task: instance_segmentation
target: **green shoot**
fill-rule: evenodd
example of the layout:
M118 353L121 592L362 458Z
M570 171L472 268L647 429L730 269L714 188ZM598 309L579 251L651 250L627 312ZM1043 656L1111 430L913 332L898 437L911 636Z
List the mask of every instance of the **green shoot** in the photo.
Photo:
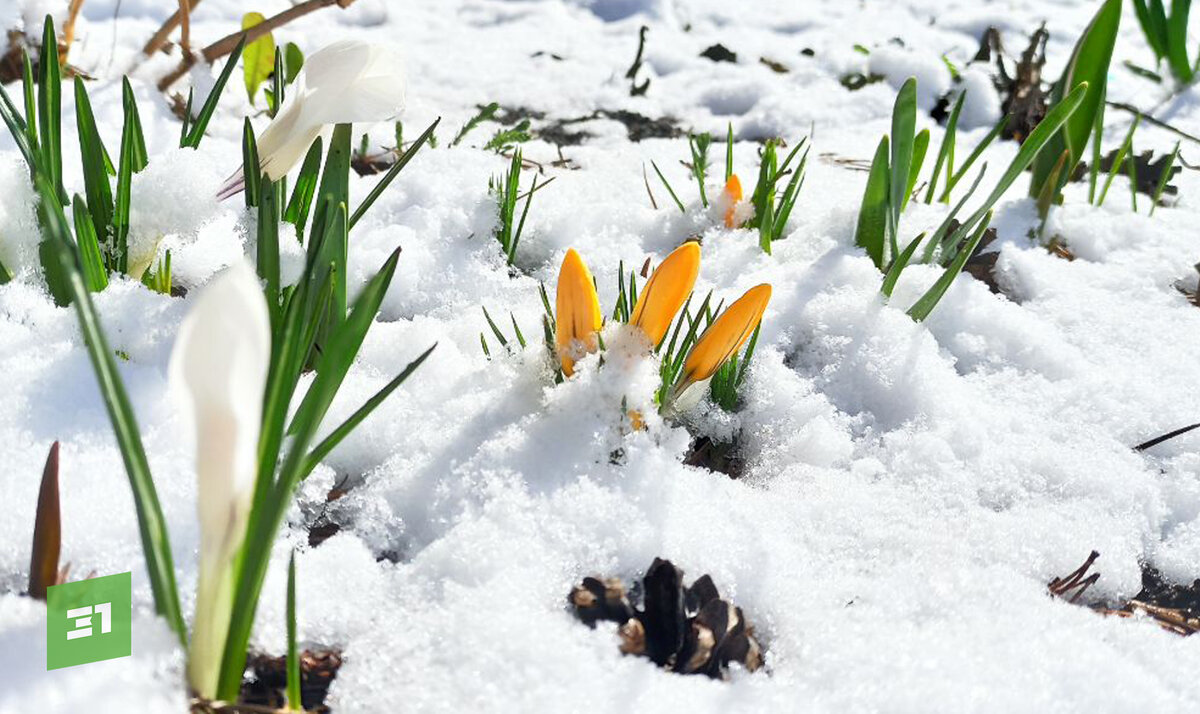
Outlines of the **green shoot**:
M706 193L705 186L707 171L709 166L708 151L712 141L712 135L706 132L699 135L689 134L688 139L691 161L690 167L691 172L697 183L702 204L706 209L709 204Z
M544 182L539 186L535 175L530 190L525 193L526 201L518 222L516 214L516 206L520 195L520 174L523 162L521 150L517 149L512 156L508 172L504 175L489 179L489 192L496 197L498 206L498 224L493 235L500 244L509 266L515 263L517 249L534 193L550 183L553 179Z
M1133 137L1141 119L1140 113L1135 118L1113 161L1102 189L1097 200L1094 205L1102 206L1112 182L1121 169L1132 148ZM1136 181L1134 185L1136 189Z
M496 132L483 149L500 153L513 147L517 144L529 141L533 136L529 133L530 119L523 119L510 129L502 129Z
M1149 213L1152 216L1160 202L1162 195L1171 176L1179 153L1180 143L1178 140L1167 162L1156 186L1152 199L1151 207Z
M287 705L289 710L296 711L303 711L301 695L301 676L299 655L297 647L296 586L295 552L294 548L289 558L286 604L287 649L286 658L286 679Z
M495 114L499 109L499 103L493 102L483 107L461 127L449 146L456 146L472 131L480 124L485 121L489 121L493 120Z
M777 140L768 140L762 151L757 182L750 201L754 207L754 217L746 222L746 227L758 229L760 249L770 255L772 243L785 237L786 224L794 205L805 175L808 153L808 142L806 137L800 141L785 158L782 164L777 163ZM790 172L791 177L781 193L777 189L780 179ZM791 165L801 149L805 150L796 166Z
M215 111L217 103L221 94L240 58L245 45L245 36L241 40L229 56L224 67L194 121L189 121L187 135L181 140L180 147L198 148L205 134L208 125Z
M965 99L966 91L960 92L948 118L945 133L934 166L924 200L927 205L932 203L939 178L944 165L948 176L954 172L954 155L958 121Z
M653 160L651 162L652 167L668 192L674 202L679 209L681 213L686 213L686 209L684 205L680 200L670 184L659 168Z

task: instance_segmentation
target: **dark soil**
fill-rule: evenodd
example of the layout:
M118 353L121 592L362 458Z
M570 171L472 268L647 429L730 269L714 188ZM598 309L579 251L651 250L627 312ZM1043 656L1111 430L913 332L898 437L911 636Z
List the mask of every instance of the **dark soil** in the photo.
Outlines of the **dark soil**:
M261 655L252 655L246 664L251 673L243 685L240 697L240 703L283 709L286 705L286 658ZM336 650L305 650L300 654L301 676L301 698L304 709L309 712L326 713L330 711L325 702L330 687L342 663L341 653Z

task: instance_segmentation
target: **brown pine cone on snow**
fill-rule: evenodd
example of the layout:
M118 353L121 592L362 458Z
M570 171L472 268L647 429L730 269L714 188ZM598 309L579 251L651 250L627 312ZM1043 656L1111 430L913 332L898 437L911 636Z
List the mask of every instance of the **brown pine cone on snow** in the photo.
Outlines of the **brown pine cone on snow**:
M710 576L704 575L688 587L683 585L683 572L669 561L656 558L641 582L641 609L634 608L620 579L586 578L571 591L568 600L577 617L592 628L598 620L618 623L622 653L645 656L661 667L683 674L702 674L719 679L726 677L730 663L736 663L753 672L762 666L762 650L740 608L721 598Z

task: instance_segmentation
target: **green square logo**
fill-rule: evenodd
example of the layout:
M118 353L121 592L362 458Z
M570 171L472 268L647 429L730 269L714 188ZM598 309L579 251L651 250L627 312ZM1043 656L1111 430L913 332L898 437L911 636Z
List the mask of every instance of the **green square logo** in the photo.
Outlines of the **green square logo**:
M47 590L47 670L56 669L132 655L132 621L131 572L51 586Z

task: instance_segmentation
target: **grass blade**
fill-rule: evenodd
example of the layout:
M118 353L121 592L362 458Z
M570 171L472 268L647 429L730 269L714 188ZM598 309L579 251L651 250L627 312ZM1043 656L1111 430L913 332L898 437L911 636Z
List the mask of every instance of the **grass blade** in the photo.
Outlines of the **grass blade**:
M297 648L296 595L296 586L295 551L294 548L289 559L286 602L287 634L286 675L287 704L290 711L303 711L301 696L301 679L299 655ZM283 76L278 73L277 77Z
M351 230L360 219L405 167L415 154L429 139L440 122L441 118L437 117L430 125L397 160L384 176L379 180L362 202L356 209L350 219L349 226Z
M925 203L928 205L932 203L939 177L944 166L946 166L948 176L953 170L953 154L956 141L957 125L966 95L966 90L960 92L948 119L945 132L935 163L925 198Z
M180 145L198 148L203 138L208 125L214 113L221 94L227 83L242 54L245 44L245 34L229 56L223 69L201 108L200 112L188 129L187 140Z
M148 464L133 410L89 294L78 269L68 227L60 206L55 200L55 189L45 176L35 178L40 197L39 208L48 237L46 242L51 246L62 270L68 275L72 299L84 339L114 431L133 493L143 549L157 609L183 643L187 640L180 607L167 529Z
M1160 201L1163 193L1173 171L1178 155L1181 142L1177 142L1156 185L1149 214L1152 216Z
M79 260L85 284L91 292L99 292L106 288L108 283L108 274L95 230L95 223L83 198L76 194L72 204L72 210L79 253Z
M347 436L365 420L370 414L416 370L437 347L436 342L406 366L401 372L369 399L347 419L335 429L311 451L305 461L302 473L307 475Z
M920 322L927 318L947 291L966 263L982 238L990 223L991 215L989 211L972 236L958 253L953 261L934 284L909 310L907 314L915 321Z

